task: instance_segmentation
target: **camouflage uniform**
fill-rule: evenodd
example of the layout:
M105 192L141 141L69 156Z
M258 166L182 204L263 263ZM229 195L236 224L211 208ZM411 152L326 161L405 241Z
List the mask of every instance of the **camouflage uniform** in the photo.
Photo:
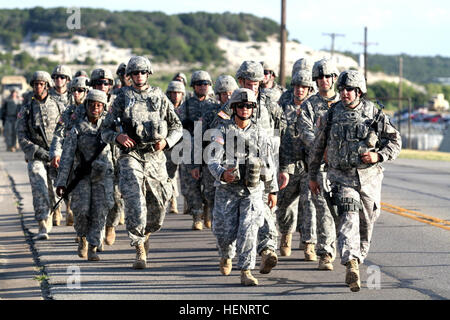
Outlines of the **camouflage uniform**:
M71 194L72 208L75 219L74 226L78 237L86 237L89 244L95 247L100 246L102 239L102 232L106 223L106 217L108 213L114 205L113 193L114 185L114 175L112 158L110 146L106 145L102 152L92 163L92 170L90 174L82 178ZM97 124L92 124L86 115L74 124L64 140L63 151L56 185L66 187L72 167L76 168L81 164L80 159L83 158L88 161L93 157L101 142L100 128L104 115L98 120Z
M235 136L256 143L256 149L260 151L267 156L267 161L271 163L272 174L275 172L274 167L271 141L260 127L252 123L244 129L238 128L233 119L226 123L222 123L218 128L222 135L214 138L214 143L218 149L208 166L216 181L215 205L213 211L213 232L216 236L220 257L227 259L233 259L237 247L238 258L237 268L243 270L249 270L255 268L256 256L257 234L264 221L264 209L261 199L263 197L264 183L260 182L256 188L250 188L245 185L242 178L238 181L228 184L221 180L226 165L223 158L226 150L227 135ZM276 180L272 175L270 185L266 192L274 192L278 191ZM236 166L236 158L231 166Z
M189 213L193 216L194 222L200 220L204 212L203 203L207 206L207 210L211 212L214 202L214 191L212 187L213 179L203 162L203 134L211 121L210 119L217 111L219 107L215 100L207 96L204 101L200 101L195 92L192 97L186 100L180 107L177 113L185 129L189 131L191 139L192 153L190 164L181 163L180 168L181 191L187 203ZM192 177L191 172L194 169L199 169L201 174L201 178L197 180ZM193 77L192 83L196 79L196 75L194 71ZM201 77L207 78L210 76L205 74ZM202 161L202 163L197 162Z
M115 119L120 118L123 124L128 123L130 129L124 131L131 136L137 135L139 140L131 152L122 151L119 160L119 187L123 197L128 234L131 241L131 246L142 244L146 239L146 233L155 232L161 228L165 215L165 208L172 195L172 190L166 169L166 159L163 151L154 151L153 146L157 137L153 135L152 129L167 127L168 131L166 139L168 148L172 147L180 138L182 134L182 127L171 103L160 89L156 87L151 87L140 92L133 87L125 87L120 92L113 104L110 112L103 123L102 139L106 142L120 146L116 140L119 134L116 130Z
M17 114L20 109L22 102L18 99L14 99L10 98L6 99L0 112L0 117L3 121L4 125L4 129L3 133L5 138L5 142L8 150L12 150L16 148L17 142L16 128L15 127L17 118Z
M378 122L378 130L380 147L376 149L381 161L371 165L362 163L359 155L364 152L371 129L368 125L379 112L372 102L362 99L358 106L353 109L346 107L341 101L335 104L321 119L310 157L310 169L309 174L310 180L319 181L324 151L327 147L328 177L331 182L333 197L338 204L340 220L340 225L338 229L338 244L342 265L356 258L362 264L368 253L374 224L380 213L381 188L383 173L381 162L395 159L401 150L401 140L399 132L392 126L388 117L383 112Z
M319 256L328 253L333 259L335 256L335 249L336 229L334 219L323 192L330 190L326 174L325 164L323 162L318 178L321 192L317 195L312 195L312 199L315 207L315 211L311 211L311 217L303 217L304 224L302 230L302 241L308 243L317 243L316 251ZM302 110L298 119L297 125L301 139L305 146L308 154L310 154L313 144L319 119L326 113L331 104L339 99L338 94L332 99L326 99L317 93L305 101L301 106Z
M50 145L48 145L52 140L54 131L58 121L65 107L62 103L55 101L48 95L42 103L33 97L29 103L22 107L18 115L17 126L17 134L20 146L25 154L33 198L33 205L35 213L35 217L37 221L47 220L52 207L55 203L55 191L53 186L53 182L56 177L56 170L50 166L50 159L48 153ZM41 80L38 74L45 74L51 84L50 76L45 72L36 72L31 81L36 80Z
M297 120L301 112L301 107L294 104L294 94L290 95L286 94L283 99L280 99L280 104L284 111L287 121L287 129L281 138L280 157L280 172L284 172L289 174L289 181L286 187L279 192L276 215L279 229L281 234L291 234L296 228L302 234L306 233L302 230L304 217L309 219L315 211L315 209L312 203L311 193L308 186L308 176L306 168L305 148L299 137L299 131L297 127Z

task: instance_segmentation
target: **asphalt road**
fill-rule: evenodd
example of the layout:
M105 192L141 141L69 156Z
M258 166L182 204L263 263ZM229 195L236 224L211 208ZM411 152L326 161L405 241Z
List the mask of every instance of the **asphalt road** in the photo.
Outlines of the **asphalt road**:
M218 266L219 259L212 230L192 231L190 216L181 214L167 214L163 229L151 236L151 247L146 270L135 270L131 268L136 252L130 245L124 226L118 226L116 243L100 253L101 261L91 262L79 258L76 253L77 245L74 241L75 235L73 228L65 226L65 220L60 227L54 227L48 241L31 241L30 237L37 232L37 224L34 219L31 191L22 152L7 153L2 141L0 147L0 190L7 190L0 194L2 206L0 219L17 222L14 226L21 225L23 241L28 248L27 254L8 254L8 235L3 233L0 239L0 265L3 270L8 269L8 280L13 282L15 273L12 266L18 268L24 266L19 259L28 259L28 273L17 273L27 284L12 292L3 284L0 288L0 299L15 299L15 292L21 300L36 297L36 284L41 290L41 299L70 300L94 300L98 299L117 300L191 300L195 302L229 300L437 300L450 299L450 231L388 212L383 211L375 227L371 250L365 264L361 266L362 290L353 294L344 283L345 269L337 259L334 263L335 271L318 271L318 262L305 262L303 252L298 249L298 234L294 234L294 249L290 257L280 257L278 265L267 276L258 273L259 257L253 274L259 279L260 285L255 287L240 286L239 271L235 270L228 276L221 276ZM382 198L383 202L424 213L450 221L450 181L450 163L399 159L394 163L386 165L385 178ZM5 277L0 272L0 284L5 283ZM182 213L182 198L179 198L179 209Z

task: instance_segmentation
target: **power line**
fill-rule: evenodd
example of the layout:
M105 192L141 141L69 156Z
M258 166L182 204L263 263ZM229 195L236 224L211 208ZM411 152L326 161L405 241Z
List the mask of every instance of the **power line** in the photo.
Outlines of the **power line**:
M367 40L367 25L364 29L364 42L354 42L354 44L358 44L363 46L364 48L364 75L367 82L367 47L370 45L377 45L379 44L374 42L370 43Z

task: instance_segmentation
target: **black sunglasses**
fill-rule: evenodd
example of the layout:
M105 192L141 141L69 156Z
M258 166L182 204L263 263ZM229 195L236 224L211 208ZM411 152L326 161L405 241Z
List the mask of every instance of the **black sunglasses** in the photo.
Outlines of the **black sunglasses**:
M253 104L238 104L237 103L236 108L241 109L245 108L248 109L252 109L256 106Z
M332 75L321 75L317 77L317 79L321 79L325 78L328 79L332 77Z
M74 93L75 91L79 93L85 92L86 90L82 88L77 88L72 90Z
M112 85L112 82L113 81L105 79L107 80L96 80L92 82L93 86L108 85Z
M270 75L268 74L272 75L274 73L272 71L268 70L264 70L264 75Z
M349 87L341 86L337 89L340 91L346 90L347 92L351 92L355 90L357 88L353 87Z
M52 79L66 79L66 76L64 75L54 75L53 74Z
M203 85L210 85L210 82L206 80L200 80L202 81L198 81L194 82L194 85L200 86Z
M134 71L130 73L134 76L140 75L138 74L144 75L148 72L147 71L143 71L141 70L139 71Z

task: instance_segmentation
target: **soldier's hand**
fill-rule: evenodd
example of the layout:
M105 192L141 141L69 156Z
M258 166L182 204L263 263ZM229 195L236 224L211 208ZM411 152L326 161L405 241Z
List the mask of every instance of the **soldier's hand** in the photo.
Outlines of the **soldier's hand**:
M223 174L223 179L226 183L230 183L234 181L235 179L235 174L233 173L234 169L235 168L232 168L225 170Z
M63 186L58 186L56 189L56 194L59 196L57 197L62 197L66 191L66 188Z
M275 194L269 194L268 197L268 205L270 209L272 209L276 206L277 202L277 195Z
M51 162L51 166L52 166L57 169L58 167L59 169L60 160L60 156L54 156L56 157L52 158Z
M364 153L360 154L362 162L370 164L375 163L379 161L379 154L375 152L366 152Z
M163 139L159 141L155 144L155 149L158 150L162 150L166 147L167 143L168 142L164 139Z
M284 172L280 172L278 178L280 187L279 185L279 189L281 190L283 189L288 185L289 181L289 174Z
M199 180L200 178L200 169L198 168L194 168L196 169L191 170L191 175L195 180Z
M136 142L127 135L125 134L119 134L121 135L117 136L116 141L120 144L127 148L131 148L135 146L136 144Z
M314 195L318 195L320 192L320 187L318 182L316 181L310 180L309 182L309 186L310 190Z

